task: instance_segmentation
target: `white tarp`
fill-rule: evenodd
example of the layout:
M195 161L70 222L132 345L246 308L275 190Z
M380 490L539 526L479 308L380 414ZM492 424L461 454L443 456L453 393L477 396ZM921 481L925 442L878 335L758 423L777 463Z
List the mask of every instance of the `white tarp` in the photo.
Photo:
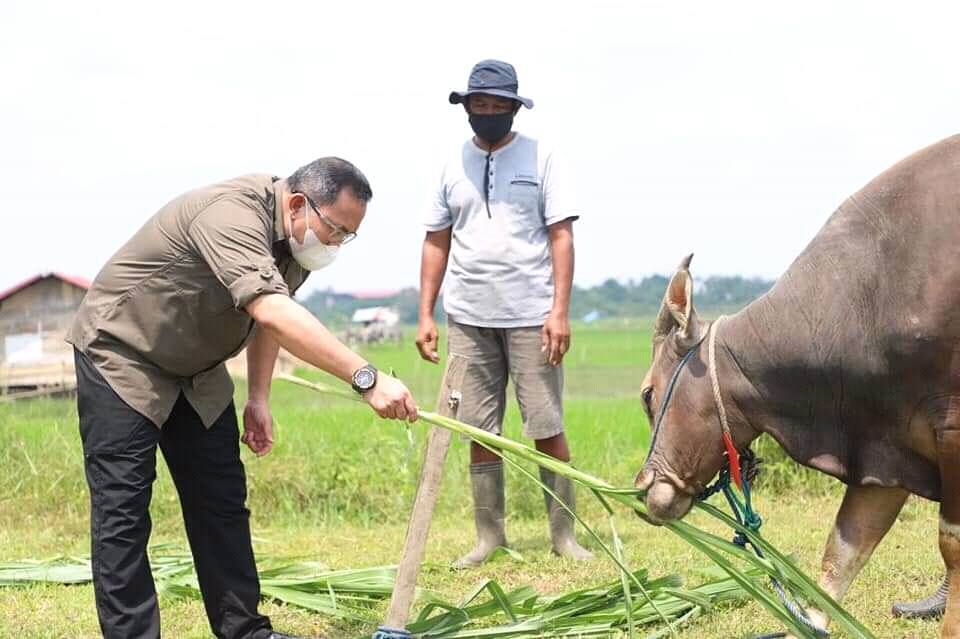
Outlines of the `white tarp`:
M4 342L5 352L5 359L3 363L9 366L23 364L31 364L43 361L43 340L42 333L38 332L36 333L17 334L5 336Z
M399 320L399 315L394 311L387 307L369 307L367 308L357 309L350 320L355 323L364 323L377 322L392 326L396 324Z

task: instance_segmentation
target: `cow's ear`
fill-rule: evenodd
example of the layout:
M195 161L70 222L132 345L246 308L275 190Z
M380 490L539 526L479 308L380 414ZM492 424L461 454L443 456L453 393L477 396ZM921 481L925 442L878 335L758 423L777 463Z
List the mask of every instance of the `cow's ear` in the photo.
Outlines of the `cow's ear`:
M689 271L691 255L685 258L668 285L665 302L677 326L677 334L679 345L683 348L690 348L699 341L702 335L704 323L698 318L693 302L693 281Z
M693 309L693 285L692 278L687 267L689 263L688 256L674 274L667 288L665 299L666 305L680 333L685 333L689 325Z

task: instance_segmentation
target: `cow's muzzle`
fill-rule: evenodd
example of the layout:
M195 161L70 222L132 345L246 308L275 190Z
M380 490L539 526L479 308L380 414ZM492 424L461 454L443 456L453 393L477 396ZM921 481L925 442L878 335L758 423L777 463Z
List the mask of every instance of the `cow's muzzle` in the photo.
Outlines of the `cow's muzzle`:
M659 525L671 521L679 520L689 512L693 505L694 497L679 489L677 485L667 477L659 474L647 466L636 478L635 487L644 493L644 502L648 513L643 518L652 524Z

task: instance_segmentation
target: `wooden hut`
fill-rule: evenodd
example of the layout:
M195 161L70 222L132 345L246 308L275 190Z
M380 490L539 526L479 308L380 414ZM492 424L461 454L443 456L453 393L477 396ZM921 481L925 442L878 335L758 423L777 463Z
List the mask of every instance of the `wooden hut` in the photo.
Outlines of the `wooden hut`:
M54 272L36 275L0 293L0 394L7 396L42 394L74 390L75 384L72 347L63 340L77 309L91 283L83 278Z

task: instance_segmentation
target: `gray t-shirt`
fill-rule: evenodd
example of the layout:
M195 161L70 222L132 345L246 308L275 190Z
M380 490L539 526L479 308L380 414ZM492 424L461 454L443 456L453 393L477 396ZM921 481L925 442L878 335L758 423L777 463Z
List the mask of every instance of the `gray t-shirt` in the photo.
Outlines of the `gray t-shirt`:
M487 153L468 139L457 155L446 162L425 227L432 232L452 227L452 239L443 295L445 312L456 322L481 327L509 328L542 325L551 308L554 291L552 263L547 226L579 216L579 211L571 200L555 155L533 139L516 133L512 141L491 154L489 165L489 204L483 197Z

